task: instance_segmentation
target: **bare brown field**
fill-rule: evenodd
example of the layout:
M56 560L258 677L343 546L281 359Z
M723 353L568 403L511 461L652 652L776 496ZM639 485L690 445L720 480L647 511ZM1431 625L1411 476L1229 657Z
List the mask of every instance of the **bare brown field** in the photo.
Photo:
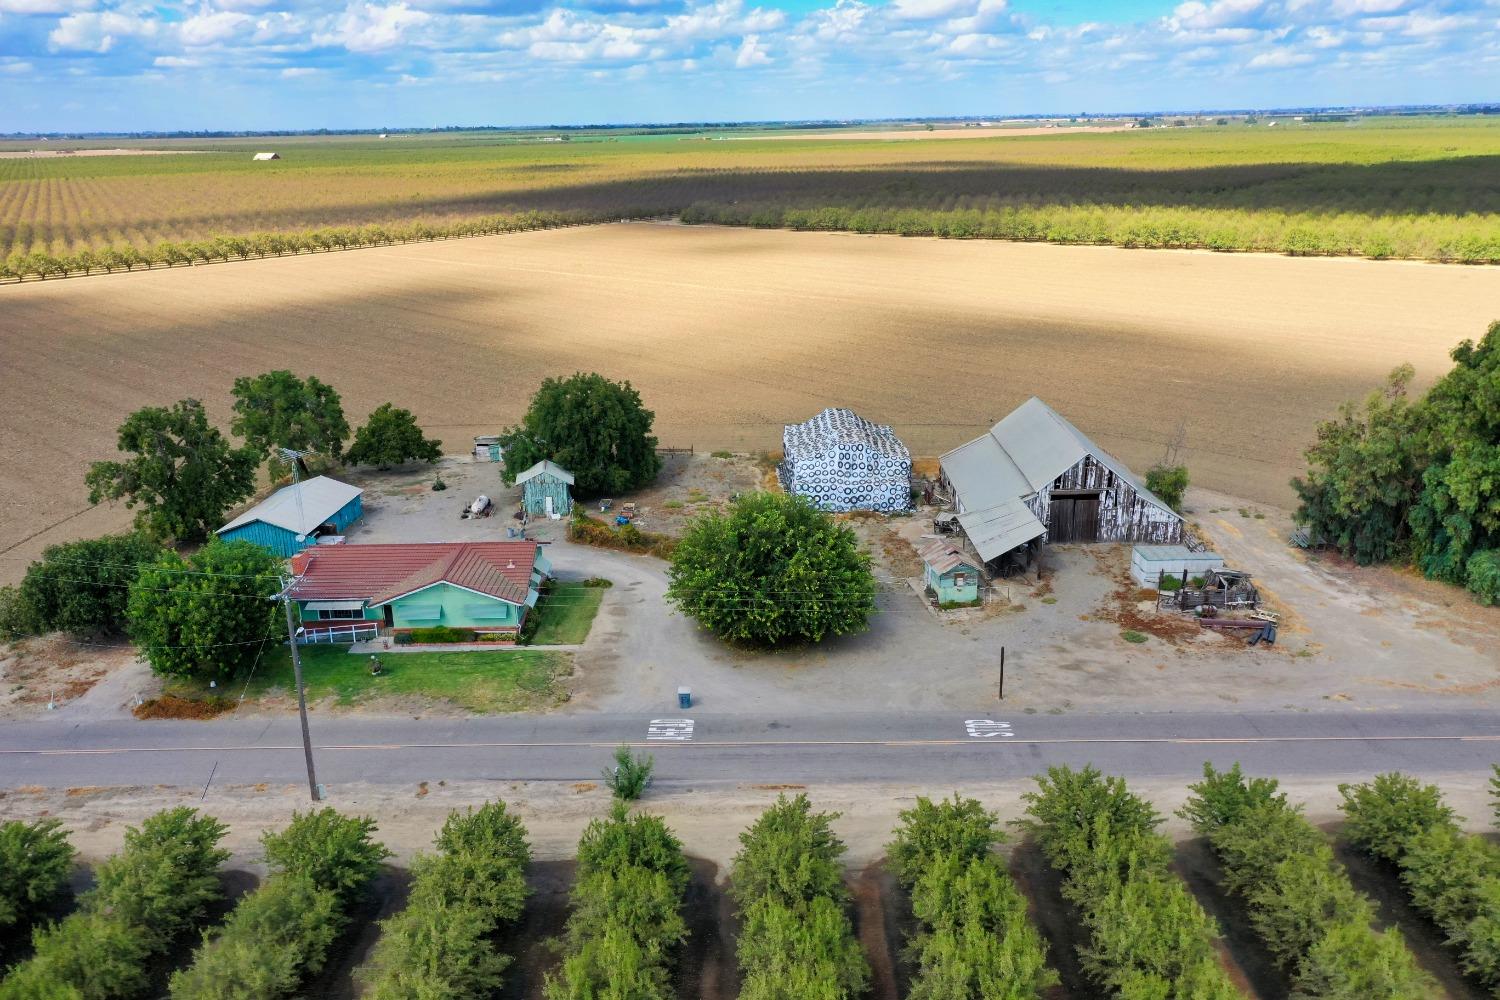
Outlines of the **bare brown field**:
M777 448L782 424L838 404L895 426L916 454L933 455L970 438L1032 393L1042 396L1128 463L1142 469L1155 459L1179 418L1187 421L1187 458L1195 483L1233 495L1282 506L1315 422L1376 384L1397 363L1412 361L1424 386L1448 367L1447 351L1500 315L1500 271L1420 264L1059 246L632 224L563 230L0 287L0 579L14 579L44 544L108 531L129 521L124 508L88 510L82 480L89 462L113 454L114 429L131 409L195 394L226 427L232 378L280 366L315 373L339 387L352 425L386 399L411 408L451 452L519 418L541 378L585 368L633 381L655 412L661 444L751 451Z

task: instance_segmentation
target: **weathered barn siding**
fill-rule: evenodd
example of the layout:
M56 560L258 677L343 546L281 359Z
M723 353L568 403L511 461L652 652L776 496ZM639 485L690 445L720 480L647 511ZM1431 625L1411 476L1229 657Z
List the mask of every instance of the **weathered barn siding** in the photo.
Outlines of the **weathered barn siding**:
M1050 523L1052 491L1100 491L1098 540L1158 544L1176 544L1182 541L1183 521L1179 516L1140 496L1131 484L1089 455L1059 476L1050 486L1026 499L1027 505L1049 530L1047 541L1051 541Z

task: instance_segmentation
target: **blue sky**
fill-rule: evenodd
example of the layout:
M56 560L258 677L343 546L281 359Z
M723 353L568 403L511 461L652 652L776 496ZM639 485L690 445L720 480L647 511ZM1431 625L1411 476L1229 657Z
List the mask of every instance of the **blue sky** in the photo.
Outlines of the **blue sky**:
M0 0L0 131L352 127L872 117L1500 100L1500 0L824 0Z

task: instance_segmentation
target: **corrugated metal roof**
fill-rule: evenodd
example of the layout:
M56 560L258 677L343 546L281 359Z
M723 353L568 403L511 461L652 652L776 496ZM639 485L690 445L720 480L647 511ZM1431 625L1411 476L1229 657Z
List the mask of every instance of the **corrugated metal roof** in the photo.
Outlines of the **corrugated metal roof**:
M282 488L265 500L219 529L220 534L259 520L303 536L308 534L330 519L344 506L364 492L358 488L321 475L300 483Z
M979 563L949 542L938 540L921 549L920 557L939 574L945 574L960 566L967 566L976 570L980 569Z
M293 570L300 575L291 595L298 600L364 599L373 607L443 582L518 605L526 601L533 567L539 548L533 541L347 545L307 549L293 560Z
M960 525L982 559L987 563L1013 549L1045 534L1045 527L1020 498L984 509L967 511L958 517Z
M569 485L574 485L575 481L573 474L548 460L542 460L517 476L515 481L516 485L520 485L545 472L562 480Z
M1136 493L1165 510L1171 509L1122 463L1097 446L1077 428L1037 397L1031 397L994 426L988 433L942 456L939 463L968 510L1036 494L1089 454L1130 485Z

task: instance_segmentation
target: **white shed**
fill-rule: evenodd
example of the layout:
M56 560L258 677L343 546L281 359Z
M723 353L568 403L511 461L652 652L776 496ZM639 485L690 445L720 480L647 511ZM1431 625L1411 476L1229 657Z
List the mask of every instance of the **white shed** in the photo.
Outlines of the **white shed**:
M259 152L253 155L253 161L265 161L280 160L279 154L275 152Z
M1163 574L1178 578L1200 576L1208 570L1223 569L1225 559L1214 553L1203 551L1195 552L1183 545L1137 545L1132 548L1131 574L1137 583L1146 588L1155 588Z

